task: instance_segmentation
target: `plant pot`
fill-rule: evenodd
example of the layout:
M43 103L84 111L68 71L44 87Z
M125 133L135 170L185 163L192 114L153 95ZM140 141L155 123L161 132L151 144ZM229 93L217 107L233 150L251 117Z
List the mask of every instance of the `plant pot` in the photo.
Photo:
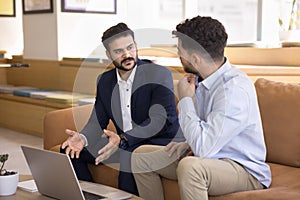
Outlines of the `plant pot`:
M0 196L6 196L15 194L16 192L17 187L19 178L19 173L15 173L17 174L2 176L0 176Z
M280 41L285 42L300 42L300 30L290 30L286 31L280 31L279 33L279 37Z

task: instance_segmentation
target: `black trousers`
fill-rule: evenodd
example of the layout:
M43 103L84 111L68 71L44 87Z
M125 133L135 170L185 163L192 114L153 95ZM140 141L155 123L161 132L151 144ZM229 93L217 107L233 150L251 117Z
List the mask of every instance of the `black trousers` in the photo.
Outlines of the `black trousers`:
M121 150L112 155L110 159L107 160L100 164L119 162L120 162L120 170L118 178L118 188L120 189L128 192L135 195L138 195L138 192L134 177L132 173L131 172L131 150L127 151ZM71 158L72 164L78 179L81 180L85 181L94 182L93 178L88 168L88 164L95 164L95 158L85 147L81 152L79 158ZM65 149L60 148L60 153L65 153Z

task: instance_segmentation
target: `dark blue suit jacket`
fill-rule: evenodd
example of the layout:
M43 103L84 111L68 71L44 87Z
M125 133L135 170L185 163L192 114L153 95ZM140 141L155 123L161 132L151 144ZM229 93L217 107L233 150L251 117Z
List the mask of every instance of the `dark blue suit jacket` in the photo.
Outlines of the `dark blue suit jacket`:
M86 126L81 132L87 137L89 149L95 148L94 152L107 143L107 138L101 138L102 130L106 128L111 118L117 130L117 134L124 134L128 140L129 147L128 150L130 151L143 144L167 145L173 139L183 139L181 131L179 127L178 118L176 111L176 106L174 97L172 76L170 71L164 67L151 63L150 61L138 60L136 72L133 83L131 101L131 114L133 126L132 130L125 132L123 130L123 125L120 100L119 88L117 82L116 69L105 72L98 77L97 91L96 100L93 112Z

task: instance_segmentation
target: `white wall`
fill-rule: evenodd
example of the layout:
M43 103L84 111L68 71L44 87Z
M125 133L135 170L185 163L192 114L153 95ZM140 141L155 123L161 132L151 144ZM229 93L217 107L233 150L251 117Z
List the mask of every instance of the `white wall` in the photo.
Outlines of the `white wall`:
M15 1L16 5L16 16L14 17L0 17L0 50L6 50L7 52L5 56L11 59L11 55L19 55L23 53L23 40L22 19L22 6L21 1Z
M274 10L280 10L280 5L282 0L263 0L262 3L263 3L262 20L262 25L263 23L262 30L262 41L265 43L266 47L278 47L279 43L279 38L278 34L279 24L278 25L279 12L274 12Z
M150 0L152 1L146 0L128 0L128 24L135 29L156 28L168 30L174 30L176 25L182 20L183 15L182 10L183 10L182 5L183 5L182 0Z
M127 21L127 0L117 0L117 14L104 14L82 13L76 13L60 12L61 9L60 4L56 7L60 13L58 16L58 38L59 58L66 57L93 57L95 55L104 54L103 51L99 52L97 48L101 43L102 34L105 30L111 26L116 24L122 21L126 23Z
M58 55L57 32L57 12L56 5L57 1L53 1L54 5L53 6L54 13L30 14L23 15L23 22L24 44L24 53L23 57L26 59L37 59L54 60L58 60L59 56Z
M117 0L117 14L100 14L78 13L74 13L60 12L58 20L58 32L59 54L60 58L65 57L99 57L106 58L105 52L101 42L101 38L104 31L108 28L120 22L126 23L135 33L137 42L140 47L150 46L150 44L157 44L176 43L171 37L171 30L174 30L176 25L181 21L181 15L179 14L174 17L162 19L162 15L172 11L175 7L165 8L159 8L163 5L177 6L178 11L178 2L182 2L182 0L121 0ZM56 9L61 10L60 5L58 5Z
M136 41L139 48L149 47L152 44L175 44L178 40L172 37L172 30L175 30L177 24L182 21L183 10L182 5L183 0L150 0L152 1L144 0L128 0L128 24L135 32Z

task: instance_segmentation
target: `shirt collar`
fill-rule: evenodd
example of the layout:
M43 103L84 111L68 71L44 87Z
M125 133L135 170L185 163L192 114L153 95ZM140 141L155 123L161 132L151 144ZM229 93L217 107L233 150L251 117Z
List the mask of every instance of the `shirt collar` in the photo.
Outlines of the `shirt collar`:
M127 81L127 82L130 81L128 82L133 83L134 77L136 72L137 64L132 70L130 75ZM122 79L119 74L117 68L116 70L117 78L117 82L120 83L120 81L126 81Z
M217 82L222 81L222 78L221 78L223 75L225 73L232 68L232 67L227 58L225 58L225 62L218 70L213 73L208 77L201 82L200 84L202 84L205 88L209 90L212 86L216 84Z

